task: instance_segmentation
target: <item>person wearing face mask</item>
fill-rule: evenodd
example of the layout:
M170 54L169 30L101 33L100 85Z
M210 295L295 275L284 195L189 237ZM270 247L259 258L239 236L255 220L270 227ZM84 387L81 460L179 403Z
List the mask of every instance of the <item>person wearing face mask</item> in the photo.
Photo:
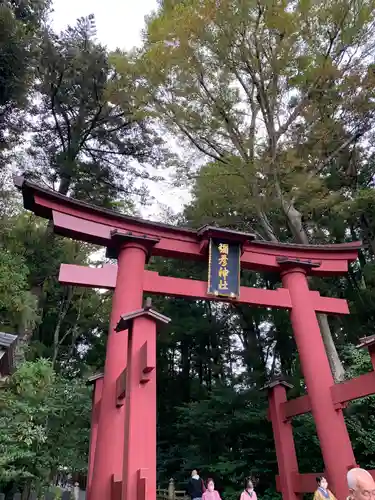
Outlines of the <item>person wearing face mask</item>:
M241 495L240 500L257 500L257 495L254 489L252 481L249 479L248 478L245 482L245 486L244 490Z
M316 480L318 487L314 494L313 500L336 500L335 496L333 494L328 488L328 484L327 480L324 476L320 476L316 478Z
M221 500L220 494L219 493L215 488L214 482L211 478L207 480L207 490L203 493L202 500Z

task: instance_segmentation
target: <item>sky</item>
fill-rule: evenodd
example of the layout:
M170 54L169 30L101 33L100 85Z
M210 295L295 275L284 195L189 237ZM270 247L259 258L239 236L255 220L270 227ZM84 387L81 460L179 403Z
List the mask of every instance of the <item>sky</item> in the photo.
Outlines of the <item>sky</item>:
M53 5L53 25L58 32L63 29L69 24L73 24L77 18L91 14L95 15L98 37L100 41L111 49L119 48L124 49L130 49L141 42L141 32L144 25L144 17L153 11L157 6L157 0L54 0Z
M141 44L145 17L157 8L157 0L53 0L52 25L57 32L64 30L69 24L73 25L77 18L94 14L96 24L98 40L112 50L117 48L128 50ZM167 183L157 185L153 184L148 187L156 202L150 207L139 209L143 218L158 220L163 220L166 207L174 213L178 213L189 200L188 190L184 189L174 189Z

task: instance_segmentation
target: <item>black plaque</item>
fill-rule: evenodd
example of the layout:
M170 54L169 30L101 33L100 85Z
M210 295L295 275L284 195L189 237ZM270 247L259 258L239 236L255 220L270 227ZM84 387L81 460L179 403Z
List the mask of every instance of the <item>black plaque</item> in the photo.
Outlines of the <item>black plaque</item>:
M208 281L208 294L218 296L234 298L239 296L240 290L240 268L241 244L212 238L210 239L209 252Z

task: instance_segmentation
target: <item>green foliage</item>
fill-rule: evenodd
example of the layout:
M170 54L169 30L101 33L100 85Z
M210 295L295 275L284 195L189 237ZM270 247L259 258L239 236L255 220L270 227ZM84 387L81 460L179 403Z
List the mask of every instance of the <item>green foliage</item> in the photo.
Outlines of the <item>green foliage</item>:
M31 83L32 69L36 59L36 50L39 42L38 35L43 17L49 5L49 0L13 0L1 2L0 11L0 118L4 118L4 113L8 112L11 107L25 105L25 98L28 87Z
M254 219L261 235L267 239L283 238L278 220L283 219L288 228L288 236L300 242L308 237L301 228L301 217L309 212L312 193L326 206L333 202L335 193L326 190L321 173L335 161L337 166L347 161L355 162L356 157L352 146L371 128L373 117L373 80L372 61L362 56L373 41L374 5L372 1L362 3L360 8L345 0L338 4L331 2L288 2L280 3L222 0L218 9L216 0L187 2L163 2L158 12L149 18L144 48L138 53L126 55L125 69L131 63L139 76L138 96L141 103L147 102L161 122L195 148L204 161L217 162L211 175L219 177L210 187L208 178L204 188L208 200L215 189L217 199L223 198L231 208L229 217ZM189 179L197 170L187 163ZM356 91L359 85L364 90L359 97Z
M36 68L38 63L43 19L49 7L50 0L1 0L0 5L0 174L3 178L5 168L15 152L14 148L20 145L23 139L22 134L25 130L25 118L24 113L27 108Z
M85 458L87 452L90 417L90 392L81 382L65 378L56 374L47 360L40 359L36 362L26 362L14 373L0 393L0 485L17 481L18 484L32 484L48 483L59 467L66 466L77 471L86 469Z
M28 270L22 257L17 255L12 254L5 248L0 251L0 323L3 327L19 325L28 326L32 325L36 318L36 305L34 297L30 294L28 283Z
M130 212L134 211L134 202L146 201L147 191L144 181L154 177L150 174L150 164L156 165L162 161L162 142L151 128L145 116L137 110L129 88L116 89L117 74L110 65L106 48L97 42L94 16L77 19L77 23L58 35L49 31L45 33L41 47L41 59L38 69L38 79L35 90L38 100L31 110L32 115L28 125L32 140L31 146L21 160L29 177L46 181L51 186L56 185L60 193L103 206L115 208ZM126 106L120 108L116 103L119 91Z
M274 455L271 430L266 419L266 410L264 398L258 393L246 391L237 392L229 387L218 387L207 397L188 404L179 410L176 426L176 432L180 438L188 443L180 457L184 473L197 466L206 477L213 476L221 489L224 484L227 489L237 490L247 475L253 475L261 480L270 473L270 465L274 459ZM247 459L251 456L251 462Z
M375 254L374 224L370 209L369 178L372 150L364 145L372 134L375 116L373 60L366 54L374 43L375 5L372 0L357 5L348 0L340 2L282 2L221 0L219 9L216 0L186 2L162 1L159 10L148 19L143 49L123 56L124 62L114 61L126 82L128 66L133 67L138 83L136 95L140 103L167 128L179 137L186 149L193 150L200 162L185 161L184 169L176 169L178 180L193 181L193 201L186 211L187 221L196 226L209 222L255 232L259 238L274 241L293 241L301 244L339 242L363 236ZM342 380L343 368L333 343L328 322L321 322L321 328L335 380Z
M6 206L2 207L2 213L0 219L0 324L5 330L12 329L33 327L37 319L37 303L35 298L30 291L30 270L27 257L20 243L16 238L15 223L19 227L23 221L21 232L25 230L25 224L26 218L12 215L11 201Z

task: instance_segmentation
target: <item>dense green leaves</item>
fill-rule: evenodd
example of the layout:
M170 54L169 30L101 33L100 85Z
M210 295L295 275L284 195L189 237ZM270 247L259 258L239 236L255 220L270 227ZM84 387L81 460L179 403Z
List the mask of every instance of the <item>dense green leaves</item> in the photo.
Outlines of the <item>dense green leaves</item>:
M56 374L48 361L41 359L37 363L27 362L12 376L0 392L0 484L5 485L13 481L20 485L30 483L37 485L41 483L48 484L52 478L50 474L56 472L60 466L78 471L85 469L88 443L88 435L90 419L90 392L81 382L67 379Z
M23 105L28 87L32 82L32 74L37 58L37 49L40 42L40 31L42 22L49 5L49 0L14 0L10 1L2 1L0 5L0 119L2 119L12 107Z
M149 167L164 160L162 142L144 114L137 108L132 95L132 86L117 88L117 74L109 62L107 50L96 41L95 19L91 16L78 20L75 26L69 27L59 35L47 31L42 41L41 57L38 67L38 79L35 86L35 103L31 110L32 115L29 126L32 137L31 144L23 161L28 175L45 181L63 194L104 206L116 208L119 200L121 209L131 211L133 207L132 200L144 202L147 190L143 181L152 178ZM121 93L123 108L116 105Z
M372 0L360 4L345 0L341 2L282 2L221 0L219 9L216 0L186 2L161 2L160 8L148 21L145 42L141 50L124 56L125 64L117 64L119 71L133 65L138 82L137 95L141 106L147 104L153 114L188 147L193 148L200 162L187 162L178 175L188 180L198 177L194 187L195 199L187 217L196 221L215 222L236 228L252 226L260 238L275 241L291 240L304 244L332 239L324 223L338 205L348 203L357 187L355 179L370 155L360 147L371 137L374 120L374 83L373 58L369 51L374 42L374 4ZM343 368L333 343L329 323L323 317L320 323L334 377L338 382L343 376ZM344 227L338 228L333 237L341 242L347 238Z
M36 308L36 303L29 291L28 280L28 270L22 257L10 253L6 248L0 251L0 323L5 328L17 325L26 325L35 320Z

